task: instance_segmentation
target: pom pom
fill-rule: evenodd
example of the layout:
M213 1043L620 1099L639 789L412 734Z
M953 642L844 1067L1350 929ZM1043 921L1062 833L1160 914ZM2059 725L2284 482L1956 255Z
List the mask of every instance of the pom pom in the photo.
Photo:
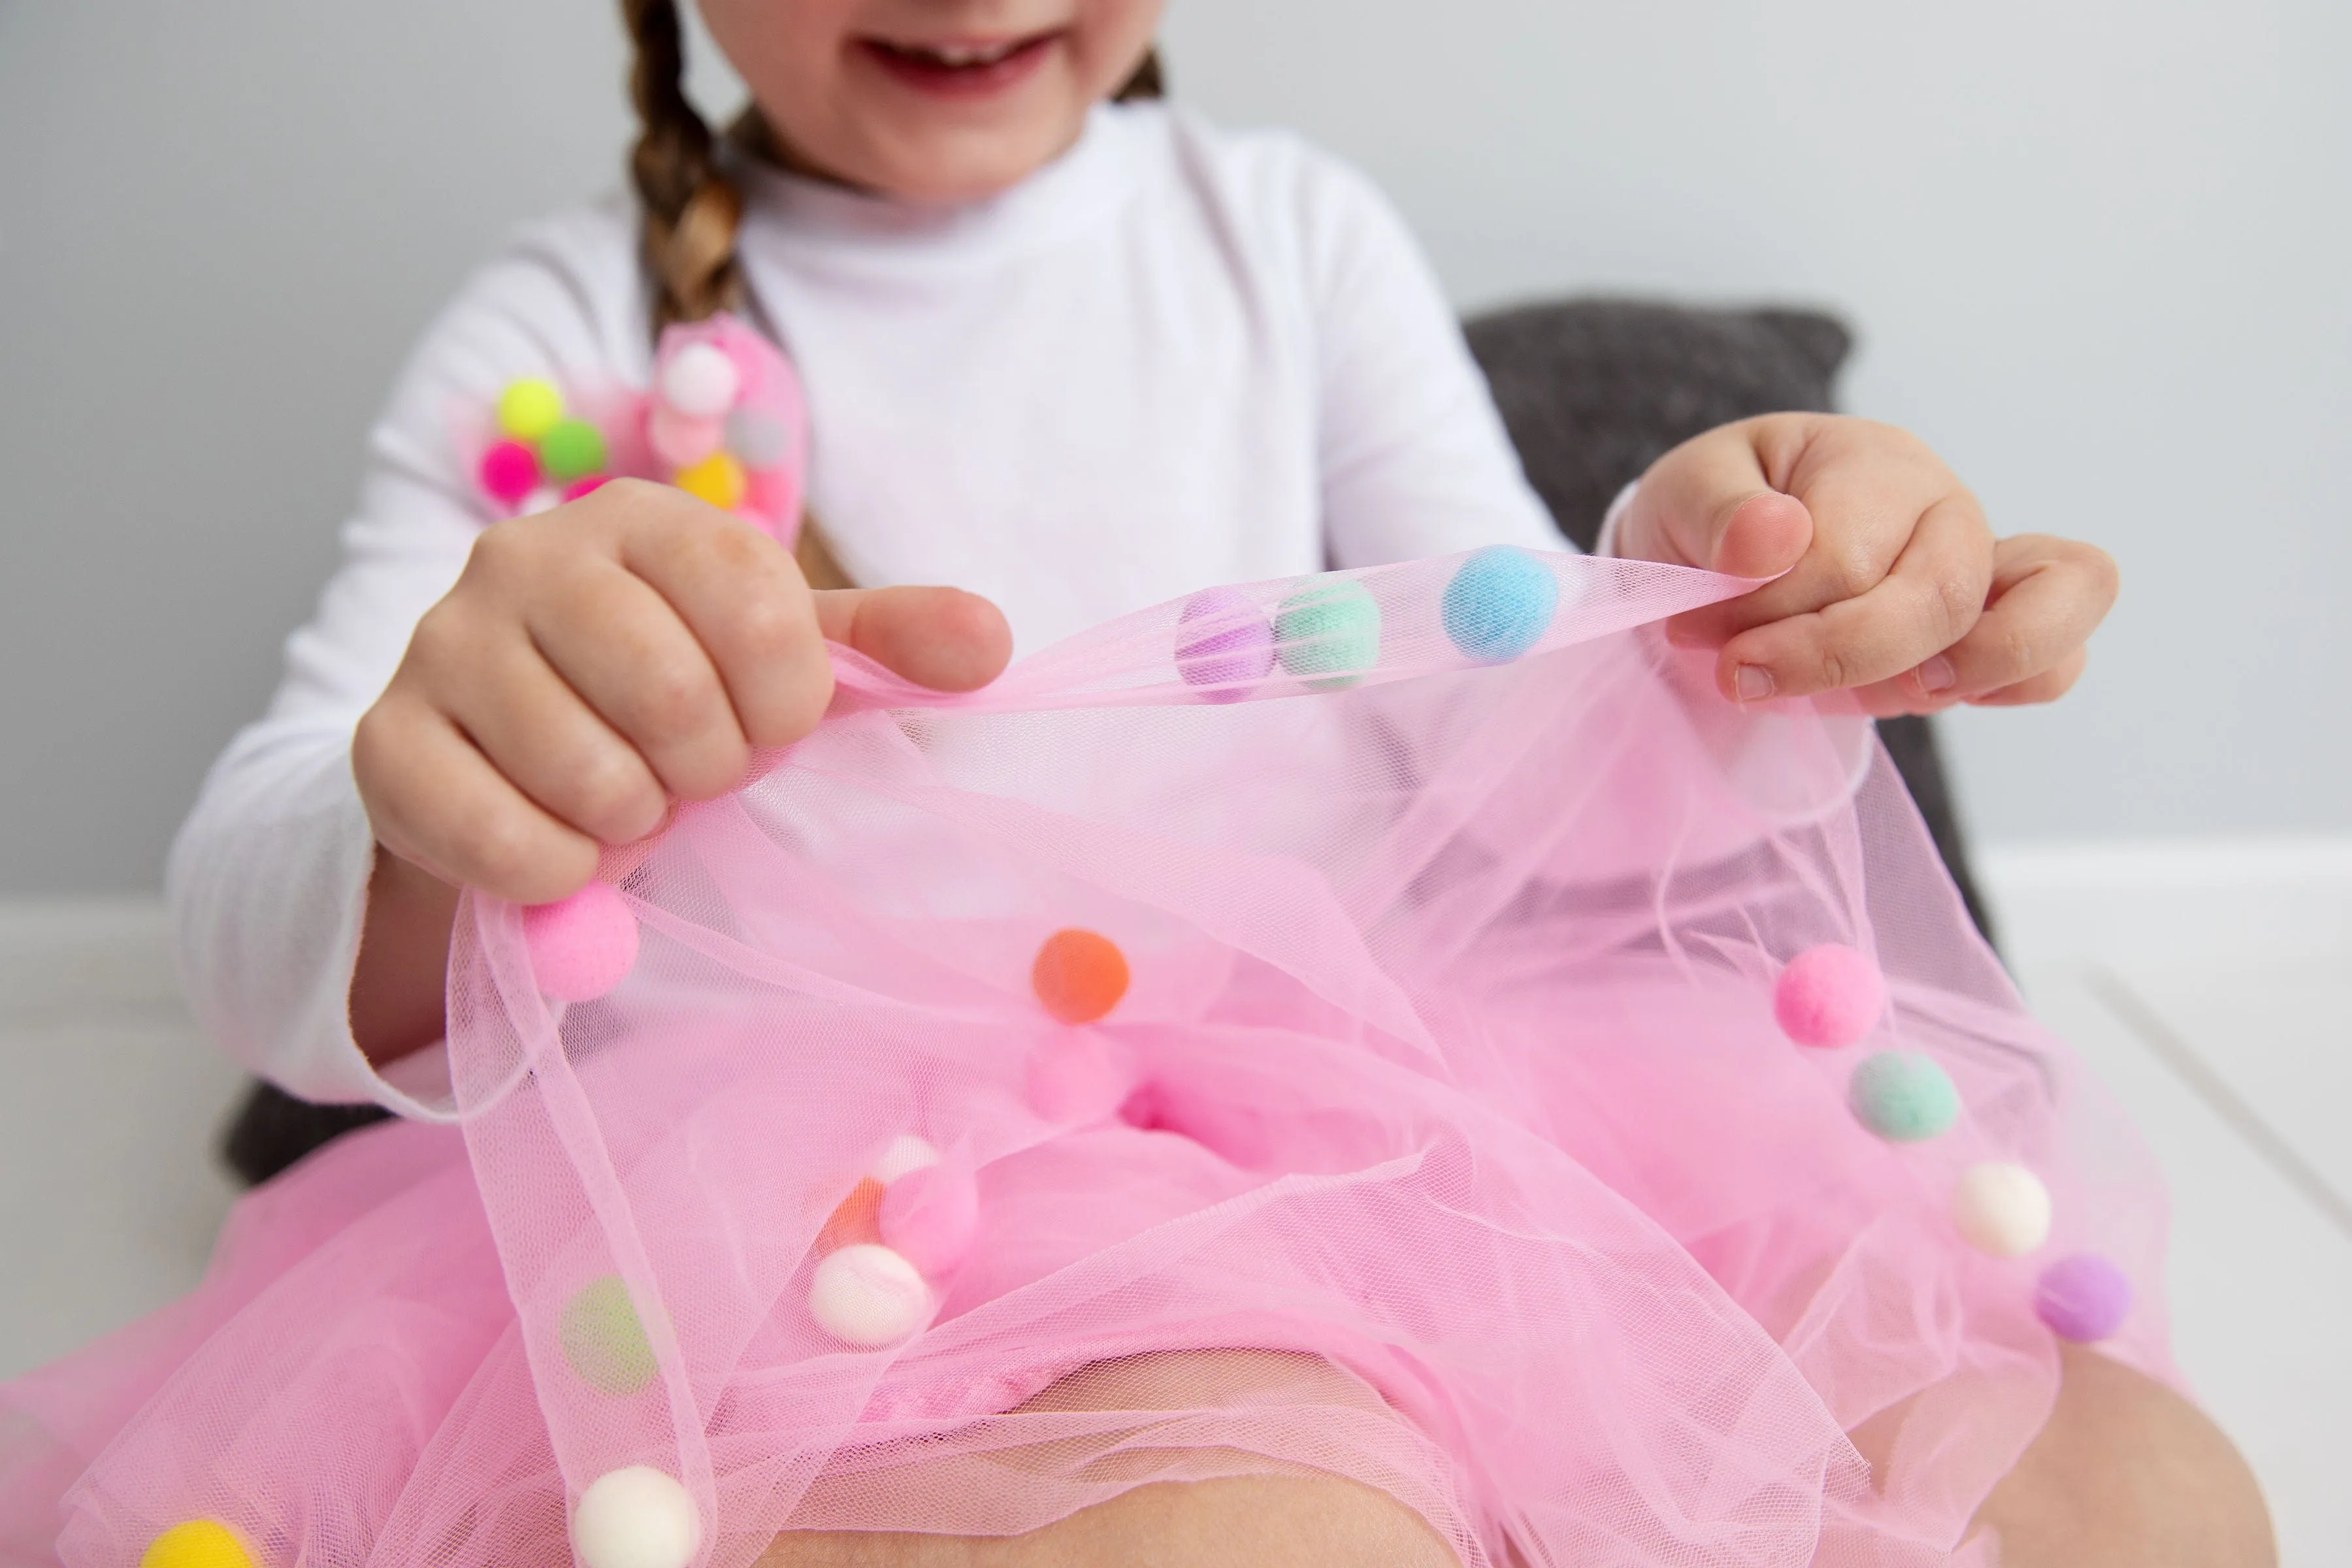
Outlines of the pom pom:
M1961 1109L1958 1091L1942 1067L1923 1054L1889 1051L1870 1056L1856 1067L1849 1084L1849 1102L1854 1115L1874 1133L1893 1142L1918 1142L1939 1136L1954 1124Z
M1811 1047L1839 1047L1857 1042L1868 1034L1883 1012L1885 994L1882 975L1869 958L1853 948L1837 944L1822 944L1799 954L1783 969L1773 989L1773 1011L1781 1030L1794 1042Z
M565 414L565 402L554 384L543 378L526 378L509 384L497 403L496 418L499 432L520 443L538 442Z
M897 1135L877 1158L868 1173L874 1180L887 1185L912 1173L939 1164L942 1159L940 1151L928 1141L909 1131Z
M591 474L576 479L566 485L562 491L562 500L566 502L576 500L593 492L610 481L610 476L604 474Z
M704 341L686 343L661 368L658 386L664 404L690 419L715 420L725 414L737 398L741 378L734 362L719 347Z
M543 484L533 489L514 510L518 516L534 516L552 510L563 501L560 490Z
M878 1217L881 1240L929 1279L941 1279L952 1273L968 1254L978 1228L979 1201L976 1178L968 1169L940 1164L911 1172L888 1186L882 1198Z
M2080 1253L2057 1260L2042 1272L2033 1296L2036 1316L2055 1334L2073 1342L2088 1343L2107 1339L2119 1330L2130 1312L2133 1292L2129 1279L2116 1265L2098 1254Z
M581 1568L687 1568L700 1545L700 1521L695 1501L683 1485L666 1472L646 1466L631 1466L603 1474L584 1489L573 1511L571 1540Z
M818 1253L828 1253L845 1247L881 1240L877 1216L885 1193L884 1184L871 1176L862 1177L835 1208L813 1244Z
M789 545L796 536L800 521L800 490L797 477L788 468L752 469L747 473L742 510L758 521L764 520L769 532Z
M869 1348L901 1341L919 1327L930 1308L929 1294L919 1273L905 1258L878 1243L848 1246L822 1258L813 1274L810 1299L810 1313L820 1328L845 1343Z
M1441 616L1447 636L1466 657L1486 662L1503 662L1516 658L1536 645L1551 624L1559 600L1559 584L1551 571L1530 553L1512 546L1490 546L1472 553L1456 572L1442 595Z
M674 478L677 487L721 510L732 511L743 501L746 480L741 468L730 455L722 450L715 451L699 462L679 471Z
M539 452L547 477L560 485L572 482L604 468L607 461L607 446L602 431L595 425L578 418L565 418L555 423L539 441Z
M142 1554L138 1568L254 1568L254 1558L240 1537L227 1526L211 1519L198 1519L174 1525L156 1537Z
M676 469L689 468L720 450L723 428L717 420L688 418L663 406L656 406L648 417L646 440L657 457Z
M728 414L724 423L724 445L745 467L755 469L773 468L784 463L790 451L789 435L784 426L772 416L759 409L743 407Z
M1213 688L1203 694L1212 700L1229 701L1246 696L1248 684L1263 679L1271 672L1275 660L1275 628L1249 595L1231 587L1216 587L1191 595L1180 614L1175 655L1179 673L1188 684Z
M1025 1098L1032 1110L1044 1121L1080 1127L1099 1122L1117 1114L1137 1088L1137 1076L1125 1051L1113 1041L1090 1032L1045 1040L1033 1048L1026 1066Z
M1117 945L1097 932L1075 928L1055 931L1042 945L1033 964L1032 984L1038 1000L1049 1014L1065 1024L1088 1024L1106 1016L1122 998L1130 982L1127 962Z
M606 1276L590 1282L572 1296L563 1308L559 1321L559 1343L567 1363L582 1382L601 1392L619 1396L633 1395L653 1383L658 1371L655 1353L624 1281L618 1276Z
M2036 1174L2023 1165L2004 1162L1985 1162L1971 1166L1961 1174L1952 1194L1952 1215L1956 1229L1973 1246L1994 1258L2019 1258L2042 1246L2050 1232L2053 1205L2046 1187Z
M1368 589L1352 579L1327 577L1296 592L1283 601L1275 621L1276 652L1283 669L1318 689L1338 689L1355 684L1360 673L1378 663L1381 635L1381 612Z
M522 918L524 938L538 984L544 994L565 1004L585 1002L602 996L620 984L633 967L638 954L639 934L636 921L619 891L605 882L592 882L565 900L525 909Z
M483 491L501 506L511 509L522 501L541 481L540 460L530 447L510 438L493 443L484 453L478 467L478 479Z

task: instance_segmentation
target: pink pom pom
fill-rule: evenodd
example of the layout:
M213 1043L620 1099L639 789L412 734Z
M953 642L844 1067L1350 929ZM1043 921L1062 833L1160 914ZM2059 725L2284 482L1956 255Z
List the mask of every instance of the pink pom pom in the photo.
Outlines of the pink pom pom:
M1113 1117L1136 1087L1138 1077L1122 1047L1097 1033L1073 1030L1045 1039L1031 1052L1026 1071L1026 1100L1033 1110L1045 1121L1074 1125L1092 1124Z
M886 1187L877 1219L883 1243L910 1261L927 1279L939 1279L951 1274L968 1254L978 1226L979 1205L976 1177L961 1164L940 1164L912 1171Z
M1835 1047L1853 1044L1868 1034L1880 1016L1885 1002L1885 984L1874 962L1856 950L1839 944L1822 944L1799 954L1782 972L1774 988L1773 1013L1782 1031L1794 1042L1812 1047Z
M565 1004L585 1002L602 996L618 985L633 967L639 951L638 926L623 896L610 884L593 881L567 899L523 910L523 932L533 972L542 993Z
M521 502L541 482L541 465L532 448L516 440L503 439L493 444L483 453L477 474L484 492L502 506L511 508Z
M772 533L789 544L796 537L800 521L801 498L797 474L789 468L752 469L748 472L744 507Z
M689 468L720 449L724 426L719 420L686 417L658 404L648 416L647 439L656 454L674 468Z
M562 500L567 502L578 500L594 491L609 482L610 476L603 474L592 474L572 481L562 490Z

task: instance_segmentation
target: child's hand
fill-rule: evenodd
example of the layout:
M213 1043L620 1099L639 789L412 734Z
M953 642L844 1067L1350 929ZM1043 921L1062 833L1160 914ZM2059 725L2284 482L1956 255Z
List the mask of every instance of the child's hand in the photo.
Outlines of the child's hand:
M421 619L390 686L359 723L352 754L360 791L381 846L449 884L476 887L520 902L543 902L572 893L592 877L601 847L638 840L662 825L673 797L701 800L723 794L744 779L752 748L785 745L805 734L824 714L833 690L825 638L853 646L912 680L944 690L971 689L994 678L1009 658L1010 633L994 605L950 588L908 588L813 594L786 550L743 522L670 488L622 479L549 513L497 523L480 535L457 585Z
M1851 417L1791 413L1748 419L1707 432L1666 453L1644 475L1616 536L1618 555L1699 566L1746 577L1787 574L1743 596L1673 618L1666 631L1678 646L1717 647L1717 684L1733 700L1797 696L1849 687L1874 715L1935 711L1956 703L2019 704L2051 700L2068 689L2084 668L2086 641L2116 598L2117 569L2101 549L2042 534L1996 540L1975 498L1932 452L1907 432Z

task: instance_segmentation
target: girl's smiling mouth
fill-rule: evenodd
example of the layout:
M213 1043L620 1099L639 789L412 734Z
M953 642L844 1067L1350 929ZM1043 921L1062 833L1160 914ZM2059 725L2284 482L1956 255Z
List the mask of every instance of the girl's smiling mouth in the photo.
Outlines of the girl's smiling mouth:
M1002 91L1029 78L1065 36L1064 28L996 39L960 38L911 42L867 37L856 39L857 52L893 79L923 92L945 97L977 98Z

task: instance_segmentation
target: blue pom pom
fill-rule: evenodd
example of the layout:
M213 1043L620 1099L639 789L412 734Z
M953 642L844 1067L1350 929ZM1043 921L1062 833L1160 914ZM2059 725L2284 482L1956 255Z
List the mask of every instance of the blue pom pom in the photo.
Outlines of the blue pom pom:
M1551 572L1530 553L1512 546L1492 546L1475 552L1464 562L1446 588L1442 600L1442 619L1450 640L1467 657L1486 662L1503 662L1517 658L1535 645L1551 624L1559 598L1559 585Z

